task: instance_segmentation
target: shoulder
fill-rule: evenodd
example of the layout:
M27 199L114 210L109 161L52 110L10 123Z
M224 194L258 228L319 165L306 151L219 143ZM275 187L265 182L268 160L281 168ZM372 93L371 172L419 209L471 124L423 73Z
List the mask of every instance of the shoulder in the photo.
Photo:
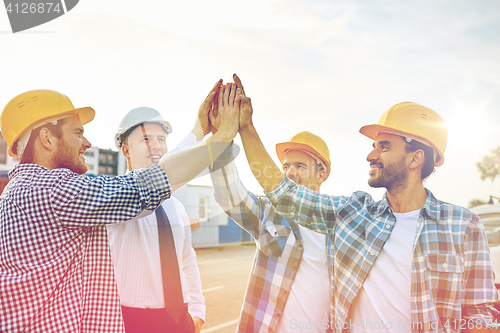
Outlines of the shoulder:
M437 199L430 192L430 197L426 203L425 209L426 209L428 214L435 219L441 222L444 222L453 225L459 225L466 226L470 224L475 225L480 224L480 220L478 216L467 208L457 205L453 204Z
M161 204L164 209L169 215L169 217L174 214L178 216L182 216L187 217L187 213L185 208L183 204L176 198L172 196L170 198L166 200Z

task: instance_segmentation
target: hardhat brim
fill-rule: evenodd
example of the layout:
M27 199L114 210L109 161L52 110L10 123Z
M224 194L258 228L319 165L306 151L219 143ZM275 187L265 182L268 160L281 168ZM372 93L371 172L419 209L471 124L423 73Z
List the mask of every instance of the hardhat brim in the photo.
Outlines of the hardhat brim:
M303 151L309 154L323 165L325 169L326 173L325 181L329 176L331 168L329 162L324 159L320 153L310 146L306 144L299 143L293 142L284 142L276 144L276 152L279 159L281 163L283 163L284 157L287 152L292 150Z
M60 116L71 114L75 115L78 119L81 124L84 125L88 123L94 119L95 115L95 110L90 107L82 107L84 108L79 108L63 112L57 115ZM9 146L8 153L12 158L17 156L17 143L22 134L31 128L30 133L34 129L33 126L35 124L31 124L26 126L13 141L13 145ZM42 122L46 119L55 117L53 114L52 116L42 119L38 122ZM14 147L16 150L14 153Z
M131 129L136 127L142 124L157 124L161 126L167 134L171 134L172 132L172 127L168 121L162 120L148 120L146 121L140 121L133 125L128 127L125 129L119 130L115 135L115 144L116 148L120 151L123 144L122 140L122 136L126 133Z
M381 125L375 124L370 125L366 125L360 128L359 132L364 135L371 139L376 140L378 133L386 133L400 136L408 138L419 142L423 144L432 148L436 152L439 157L434 163L435 167L441 166L444 162L444 154L434 145L430 142L418 136L412 134L397 130L393 128Z

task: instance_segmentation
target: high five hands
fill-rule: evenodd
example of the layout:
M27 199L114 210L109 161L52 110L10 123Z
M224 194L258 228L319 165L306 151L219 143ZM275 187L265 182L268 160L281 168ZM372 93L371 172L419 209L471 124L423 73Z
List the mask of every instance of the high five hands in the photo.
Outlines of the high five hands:
M214 134L222 128L223 115L228 113L228 109L234 108L238 107L239 113L239 121L238 132L244 130L250 125L252 125L252 115L253 111L250 98L246 97L244 88L239 77L235 74L233 74L234 83L228 83L224 85L221 80L217 82L219 89L210 106L210 110L208 111L208 115L210 126L210 131ZM232 95L234 90L236 90L236 94ZM212 93L212 91L207 98L208 99Z

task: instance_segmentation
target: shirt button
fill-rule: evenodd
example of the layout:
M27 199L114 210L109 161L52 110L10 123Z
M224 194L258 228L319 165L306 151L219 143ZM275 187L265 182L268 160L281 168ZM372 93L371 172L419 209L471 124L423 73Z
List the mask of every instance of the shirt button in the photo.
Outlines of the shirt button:
M372 251L371 250L370 255L374 256L375 255L375 251Z
M444 269L447 269L448 265L447 263L443 263L443 265L442 265Z
M360 285L360 284L357 280L355 283L356 288L357 287L361 286Z
M390 229L391 227L388 223L386 226L386 229Z
M341 313L344 317L346 313L345 310L341 310Z

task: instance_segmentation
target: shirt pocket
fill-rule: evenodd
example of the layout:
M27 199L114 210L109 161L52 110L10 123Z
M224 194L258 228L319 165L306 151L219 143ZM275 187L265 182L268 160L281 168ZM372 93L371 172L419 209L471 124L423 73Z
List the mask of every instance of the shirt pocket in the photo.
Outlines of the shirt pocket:
M285 245L289 236L291 232L291 228L283 225L274 224L272 221L265 221L263 229L259 236L258 243L259 248L263 253L264 255L269 256L278 257L282 255Z
M436 253L426 255L425 258L427 269L429 273L429 280L433 298L435 304L444 303L458 304L460 300L462 281L462 275L464 271L464 264L462 258L455 254L446 254Z

